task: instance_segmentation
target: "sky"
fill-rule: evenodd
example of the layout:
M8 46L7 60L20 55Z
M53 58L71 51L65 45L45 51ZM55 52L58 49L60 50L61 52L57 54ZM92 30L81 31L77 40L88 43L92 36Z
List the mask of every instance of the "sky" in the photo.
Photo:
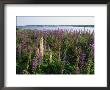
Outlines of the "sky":
M94 25L94 17L92 16L79 16L81 17L75 16L16 16L16 25L18 26L33 25Z

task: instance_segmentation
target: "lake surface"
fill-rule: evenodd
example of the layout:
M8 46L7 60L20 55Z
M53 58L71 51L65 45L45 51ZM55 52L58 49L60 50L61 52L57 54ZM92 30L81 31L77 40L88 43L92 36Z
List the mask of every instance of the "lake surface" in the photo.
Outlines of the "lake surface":
M28 25L24 26L18 26L16 27L22 30L40 30L44 31L49 30L65 30L72 31L77 30L78 31L80 30L84 31L82 30L90 31L90 32L94 31L94 25Z

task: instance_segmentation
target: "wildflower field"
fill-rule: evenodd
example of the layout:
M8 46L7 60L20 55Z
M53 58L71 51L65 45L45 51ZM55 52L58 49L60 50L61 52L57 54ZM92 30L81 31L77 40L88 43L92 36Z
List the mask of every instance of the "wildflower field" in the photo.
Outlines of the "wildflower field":
M76 31L69 31L67 30L65 31L61 29L53 30L48 30L44 31L38 30L21 30L17 29L16 32L16 74L57 74L94 74L94 32L86 31L78 30L80 31L74 30Z

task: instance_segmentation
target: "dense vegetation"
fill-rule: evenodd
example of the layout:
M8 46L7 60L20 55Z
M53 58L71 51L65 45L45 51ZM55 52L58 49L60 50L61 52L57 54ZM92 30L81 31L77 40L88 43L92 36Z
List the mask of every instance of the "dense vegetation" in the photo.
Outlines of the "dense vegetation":
M49 30L45 31L37 30L18 30L17 28L16 35L16 73L19 74L94 74L94 32L82 31L64 31L59 29L57 30Z

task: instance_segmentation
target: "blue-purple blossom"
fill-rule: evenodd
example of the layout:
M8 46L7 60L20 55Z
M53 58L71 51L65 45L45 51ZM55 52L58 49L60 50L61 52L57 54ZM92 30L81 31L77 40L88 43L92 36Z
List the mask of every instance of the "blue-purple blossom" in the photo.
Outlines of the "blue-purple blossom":
M40 64L41 62L43 57L41 52L39 52L37 56L37 58L39 62Z
M82 52L80 56L80 58L83 62L85 60L86 56L86 54Z
M35 69L37 65L36 57L34 57L34 59L32 61L32 69Z

